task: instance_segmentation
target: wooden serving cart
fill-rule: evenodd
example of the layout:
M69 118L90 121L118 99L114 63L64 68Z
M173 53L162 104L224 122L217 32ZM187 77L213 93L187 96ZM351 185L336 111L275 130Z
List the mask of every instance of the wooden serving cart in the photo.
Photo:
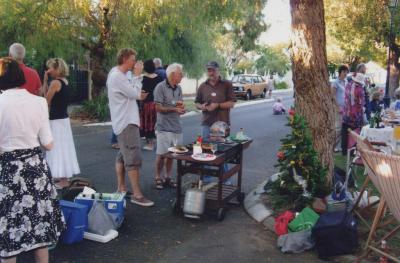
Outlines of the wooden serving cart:
M249 147L253 140L248 140L239 143L227 144L218 144L218 150L216 153L217 158L212 161L199 161L192 158L192 152L190 151L184 154L167 153L164 157L177 160L177 193L176 200L174 204L174 210L179 213L182 212L182 202L184 195L182 192L182 179L185 175L192 174L199 175L201 179L205 176L210 176L218 178L217 184L206 192L206 209L216 212L217 219L220 221L224 219L228 203L236 198L240 205L244 199L244 194L241 190L243 163L243 151ZM225 181L235 175L237 175L237 185L230 185L224 184Z

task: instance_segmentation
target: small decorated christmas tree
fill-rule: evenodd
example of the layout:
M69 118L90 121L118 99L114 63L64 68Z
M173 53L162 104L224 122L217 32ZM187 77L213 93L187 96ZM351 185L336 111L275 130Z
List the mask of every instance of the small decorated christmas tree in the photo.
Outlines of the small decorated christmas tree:
M327 169L322 165L314 148L312 142L312 138L306 123L304 117L294 113L293 108L289 112L289 121L288 126L292 127L292 132L281 140L282 144L280 150L277 154L278 160L278 165L280 174L277 180L273 182L269 182L265 187L272 197L272 202L275 207L288 208L299 210L310 204L315 197L323 197L328 193L328 189L326 181Z

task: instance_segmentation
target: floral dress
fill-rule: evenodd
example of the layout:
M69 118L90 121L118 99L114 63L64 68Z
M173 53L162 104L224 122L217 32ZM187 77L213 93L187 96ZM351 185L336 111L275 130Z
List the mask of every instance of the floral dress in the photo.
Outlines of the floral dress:
M346 84L345 93L345 100L343 116L343 122L353 129L360 128L364 125L364 110L363 108L365 104L365 95L364 90L362 84L354 81L351 81Z
M6 152L0 155L0 257L4 258L16 256L22 252L55 244L65 227L64 219L58 205L55 188L51 181L50 171L39 147L31 149L17 150L10 152Z

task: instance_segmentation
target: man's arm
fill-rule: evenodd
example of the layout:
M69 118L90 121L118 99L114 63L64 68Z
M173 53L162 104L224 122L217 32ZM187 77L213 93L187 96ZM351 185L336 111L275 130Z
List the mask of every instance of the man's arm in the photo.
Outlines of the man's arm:
M168 107L164 106L160 103L156 103L156 111L160 113L173 113L184 114L185 112L186 111L182 108L172 107Z
M218 108L220 109L227 110L233 108L235 104L236 98L235 94L234 93L233 87L231 82L229 82L227 89L227 97L225 102L221 103L219 103Z
M181 114L185 113L185 110L181 108L173 107L163 104L164 98L163 100L162 87L157 85L153 93L154 97L154 101L156 102L156 111L160 113L172 113L177 112L175 113Z
M218 108L226 110L224 109L230 109L234 107L235 103L234 101L227 101L223 103L219 103Z
M128 79L118 76L118 78L116 78L111 82L111 86L112 85L118 86L118 90L124 95L130 99L132 99L141 100L142 86L141 77L136 77L135 75L132 79L132 85L128 80Z

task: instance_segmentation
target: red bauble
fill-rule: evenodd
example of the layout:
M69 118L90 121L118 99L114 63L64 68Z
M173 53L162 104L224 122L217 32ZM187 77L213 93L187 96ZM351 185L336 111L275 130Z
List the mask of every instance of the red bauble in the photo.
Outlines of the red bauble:
M280 150L277 154L278 159L281 160L285 159L285 154L281 151Z

